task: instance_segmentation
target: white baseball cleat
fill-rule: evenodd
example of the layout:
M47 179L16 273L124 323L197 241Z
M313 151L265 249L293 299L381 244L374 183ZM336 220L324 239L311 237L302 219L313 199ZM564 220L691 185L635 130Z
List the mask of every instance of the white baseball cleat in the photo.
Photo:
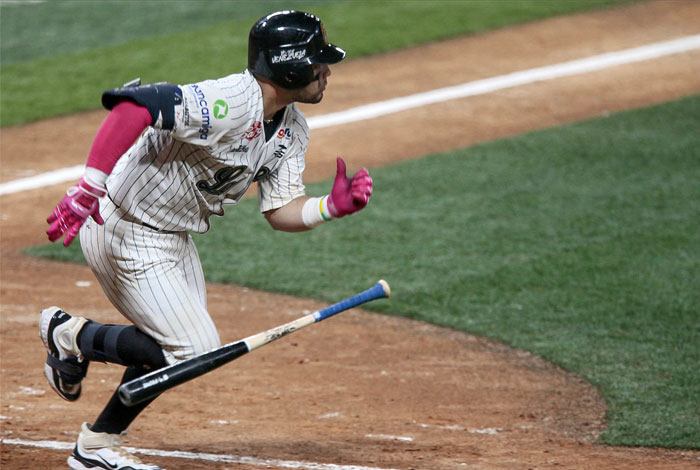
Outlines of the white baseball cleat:
M39 327L39 335L43 342L47 351L47 358L44 373L51 387L59 396L68 401L75 401L81 396L81 381L86 375L89 362L83 358L77 345L77 335L87 320L81 317L73 317L57 307L49 307L42 311Z
M119 436L111 434L91 431L89 423L83 423L76 446L67 463L71 470L97 470L101 469L110 470L165 470L160 467L142 463L139 459L130 454L126 450L119 446Z

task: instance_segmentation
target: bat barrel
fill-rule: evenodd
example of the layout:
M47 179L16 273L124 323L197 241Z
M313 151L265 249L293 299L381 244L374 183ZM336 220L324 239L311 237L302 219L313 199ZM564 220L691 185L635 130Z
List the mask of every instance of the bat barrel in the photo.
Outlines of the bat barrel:
M121 385L118 391L120 400L128 407L156 397L164 391L200 376L248 352L247 345L243 342L238 342L226 346L155 371L139 378Z

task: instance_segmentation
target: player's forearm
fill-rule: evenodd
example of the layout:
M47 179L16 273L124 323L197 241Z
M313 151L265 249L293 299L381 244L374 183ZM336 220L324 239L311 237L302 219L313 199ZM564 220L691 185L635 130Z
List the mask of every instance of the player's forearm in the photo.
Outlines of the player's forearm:
M103 186L107 177L111 172L119 158L124 154L143 131L147 127L151 124L151 115L147 109L130 101L123 101L114 107L103 122L97 133L92 145L87 162L86 175L96 185Z
M309 196L300 196L282 207L265 212L264 214L271 227L277 230L288 232L301 232L314 228L304 223L303 214L304 204L311 199Z

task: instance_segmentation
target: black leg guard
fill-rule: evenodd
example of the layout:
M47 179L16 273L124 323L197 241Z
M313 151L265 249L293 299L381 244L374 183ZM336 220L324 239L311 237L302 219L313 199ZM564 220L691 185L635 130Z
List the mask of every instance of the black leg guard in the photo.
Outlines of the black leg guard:
M114 363L138 369L153 370L166 366L167 364L161 348L153 339L139 330L135 326L107 325L89 321L82 329L78 338L78 344L81 352L86 359Z

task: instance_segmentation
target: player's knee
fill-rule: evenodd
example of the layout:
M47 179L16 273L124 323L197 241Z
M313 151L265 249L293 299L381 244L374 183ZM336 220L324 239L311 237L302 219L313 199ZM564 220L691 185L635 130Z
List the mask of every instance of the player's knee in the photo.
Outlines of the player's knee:
M195 343L191 345L190 350L190 356L195 356L203 354L217 348L221 345L218 336L214 338L208 337Z
M119 350L123 357L128 361L130 366L139 367L155 370L166 366L167 362L163 351L160 345L152 338L144 333L134 326L129 326L119 337Z
M195 341L188 339L179 341L176 345L168 346L164 347L163 349L167 362L171 364L203 354L221 346L220 340L218 336L213 337L199 338Z

